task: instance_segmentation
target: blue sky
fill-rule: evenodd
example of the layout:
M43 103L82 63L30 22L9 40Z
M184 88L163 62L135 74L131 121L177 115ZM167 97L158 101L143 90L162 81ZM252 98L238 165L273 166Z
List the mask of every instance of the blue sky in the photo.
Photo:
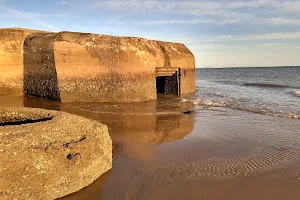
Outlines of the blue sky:
M290 0L240 0L236 1L230 0L189 0L185 1L173 0L67 0L0 0L0 27L19 27L55 31L65 30L70 31L88 32L121 36L135 36L153 39L184 43L195 55L197 67L273 66L300 65L300 1Z

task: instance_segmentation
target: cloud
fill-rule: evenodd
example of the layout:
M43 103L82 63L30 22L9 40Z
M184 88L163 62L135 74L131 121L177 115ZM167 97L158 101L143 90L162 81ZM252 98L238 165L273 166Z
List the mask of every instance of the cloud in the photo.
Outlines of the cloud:
M86 4L85 8L88 9L95 10L104 9L122 13L126 12L135 13L146 13L150 15L162 14L163 13L167 15L175 15L189 19L181 20L166 20L146 21L141 23L148 24L189 24L212 23L226 24L235 23L268 24L273 26L284 25L299 25L300 15L299 17L300 6L300 2L292 1L268 0L233 1L232 2L224 1L197 1L193 0L183 1L165 0L167 1L149 0L104 0L100 1L93 1ZM192 15L198 17L196 18L190 19Z
M300 19L286 18L280 18L282 17L274 18L267 18L263 19L257 18L251 17L253 18L249 18L248 22L245 18L239 17L235 17L237 18L219 19L210 19L196 18L189 20L164 20L148 21L140 22L137 24L148 25L153 25L174 24L231 24L244 23L247 21L248 24L264 24L277 26L280 25L300 25Z
M228 41L240 41L259 40L285 40L296 39L300 39L300 32L283 32L279 33L275 33L263 34L245 35L240 36L228 35L223 35L211 37L205 38L207 39L202 40L202 42L209 42Z
M241 22L238 20L221 20L203 19L194 19L190 20L172 20L150 21L146 21L138 23L138 24L147 25L152 25L150 24L156 25L173 24L231 24Z
M300 25L300 19L291 19L279 17L278 18L274 18L266 19L263 20L263 23L274 25Z
M240 51L243 50L249 53L250 49L259 49L261 50L266 49L272 50L285 48L286 49L300 49L300 46L296 44L292 43L282 42L264 42L260 43L251 43L246 45L240 44L231 43L229 44L192 44L188 45L189 48L196 52L208 53L209 52L228 52L228 50L235 51L239 51L238 53L242 53Z
M69 2L65 0L61 0L63 1L59 1L58 4L61 5L67 5Z
M300 46L296 44L292 43L261 43L257 45L263 47L279 48L289 48L296 49L300 49Z
M299 12L300 10L300 2L298 1L288 1L284 2L280 2L282 3L277 2L275 2L280 4L278 5L277 6L282 10L286 12Z
M4 12L4 13L1 14L9 14L10 16L14 16L23 20L26 19L42 26L52 31L56 31L57 29L56 27L40 19L34 14L30 13L22 12L16 9L7 7L5 6L1 6L1 7Z
M162 7L164 4L154 0L103 0L101 1L95 1L89 4L87 3L85 7L91 9L100 9L98 8L104 9L102 8L107 9L115 11L121 11L121 12L125 11L129 11L133 12L154 10Z
M256 8L264 6L270 3L272 1L266 0L260 0L256 1L245 1L243 2L237 1L226 4L229 6L227 7L233 9L248 8Z
M192 20L169 20L153 21L147 21L139 23L140 24L148 25L153 24L196 24L209 23L213 23L216 21L212 20L204 20L198 19L194 19Z
M227 35L205 36L197 36L196 38L192 38L186 41L186 37L171 39L171 41L184 43L190 45L194 45L198 46L199 45L203 46L210 45L225 45L223 44L218 44L221 43L232 44L236 46L239 45L249 45L248 41L252 42L249 44L259 44L266 43L270 44L271 43L266 41L280 41L281 45L283 40L284 41L286 45L288 43L294 45L299 45L300 43L300 32L279 32L277 33L256 34L242 35ZM291 43L287 42L289 41L293 43ZM278 45L278 42L274 42L277 43ZM247 44L245 43L248 42Z

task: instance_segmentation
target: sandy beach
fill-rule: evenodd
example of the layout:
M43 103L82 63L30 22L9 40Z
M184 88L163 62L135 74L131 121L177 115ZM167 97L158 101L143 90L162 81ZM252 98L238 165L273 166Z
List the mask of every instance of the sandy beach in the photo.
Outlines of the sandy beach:
M297 199L299 193L300 179L299 163L300 149L299 121L278 117L240 111L222 107L209 107L197 108L192 104L167 95L163 95L156 101L128 104L96 103L61 103L29 97L1 96L1 106L16 106L37 107L64 111L100 121L108 125L110 134L113 141L113 168L89 186L76 193L63 198L68 200L83 199L185 199L255 199Z

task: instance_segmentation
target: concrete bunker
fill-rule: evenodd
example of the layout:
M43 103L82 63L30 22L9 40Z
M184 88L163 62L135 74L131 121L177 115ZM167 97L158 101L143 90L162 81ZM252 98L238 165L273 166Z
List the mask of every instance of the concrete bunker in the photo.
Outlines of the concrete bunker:
M15 28L0 28L0 95L23 95L23 45L24 41L27 36L36 32L38 32L34 30Z
M195 92L195 57L184 44L151 40L134 37L121 37L88 33L62 32L55 33L42 31L35 31L19 29L0 29L0 94L21 94L65 102L139 102L157 99L157 93L170 93L181 95ZM17 45L19 51L10 50ZM17 59L7 59L14 55ZM13 62L18 59L18 63Z

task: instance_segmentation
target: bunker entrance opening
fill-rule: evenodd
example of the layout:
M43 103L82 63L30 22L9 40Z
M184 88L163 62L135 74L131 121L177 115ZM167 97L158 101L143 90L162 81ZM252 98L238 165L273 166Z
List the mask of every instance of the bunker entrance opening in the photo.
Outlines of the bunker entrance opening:
M178 95L180 94L180 87L179 70L175 68L176 69L170 69L158 68L156 71L156 89L157 93L175 94Z

